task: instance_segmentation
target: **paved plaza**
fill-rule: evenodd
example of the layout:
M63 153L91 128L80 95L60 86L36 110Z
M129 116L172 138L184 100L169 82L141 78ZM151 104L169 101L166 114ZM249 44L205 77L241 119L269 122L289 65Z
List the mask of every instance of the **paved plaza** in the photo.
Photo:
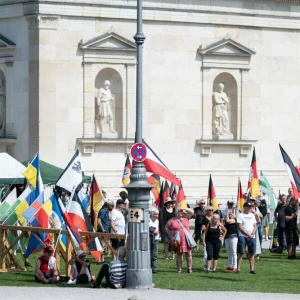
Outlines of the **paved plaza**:
M185 291L163 290L159 289L145 290L129 290L125 289L121 290L101 289L97 290L85 288L68 288L48 287L45 294L44 288L28 287L0 287L1 299L9 300L14 299L31 300L38 295L43 294L43 300L57 299L61 300L68 299L76 300L89 299L98 299L101 297L102 299L119 300L131 299L142 300L169 300L167 299L178 300L185 299L190 300L203 299L203 298L212 300L216 299L229 300L241 300L239 299L247 300L249 299L254 300L258 299L271 300L279 300L289 299L295 295L287 294L259 293L227 292L213 292Z

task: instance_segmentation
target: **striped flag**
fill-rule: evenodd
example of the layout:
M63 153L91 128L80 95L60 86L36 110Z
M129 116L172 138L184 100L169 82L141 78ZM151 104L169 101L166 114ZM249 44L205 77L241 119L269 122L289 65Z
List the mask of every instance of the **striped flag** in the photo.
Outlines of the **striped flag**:
M89 198L90 198L90 202L91 212L90 211L91 217L91 222L95 228L97 224L96 219L97 221L97 215L101 208L103 204L102 204L104 197L102 194L102 192L100 188L93 173L92 180Z
M208 204L209 202L211 206L213 206L214 211L218 210L218 202L215 191L211 175L210 173L209 183L208 192Z
M277 205L277 200L276 202L275 197L273 193L273 190L270 184L267 179L264 175L262 171L261 170L260 177L260 187L261 191L265 193L268 197L270 208L270 209L275 210Z
M148 177L147 182L154 187L152 189L151 191L155 199L156 206L158 202L159 204L159 197L161 189L161 187L160 176L156 174L152 174Z
M186 197L184 192L183 187L181 184L178 190L177 197L177 203L178 207L180 207L187 208Z
M253 149L253 154L251 163L250 168L248 184L248 191L250 191L251 195L251 197L255 199L259 197L260 196L259 177L258 179L257 166L256 159L255 146Z
M280 150L288 173L291 185L293 190L295 200L300 198L299 190L300 192L300 177L297 172L295 167L292 161L288 155L279 143Z
M243 194L240 178L238 178L238 190L237 197L238 209L241 211L243 211L243 206L245 202L245 200L243 196Z
M14 188L7 196L1 204L0 207L0 220L4 221L4 218L6 213L11 206L17 201L17 197L16 188Z
M130 160L128 153L127 155L124 168L122 179L122 184L125 186L129 184L130 182L130 178L132 166Z

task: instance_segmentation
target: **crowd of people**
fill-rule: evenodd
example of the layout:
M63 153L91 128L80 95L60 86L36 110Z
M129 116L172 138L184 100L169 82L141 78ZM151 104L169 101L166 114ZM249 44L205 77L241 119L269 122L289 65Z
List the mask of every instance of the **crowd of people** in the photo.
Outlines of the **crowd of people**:
M225 247L227 254L227 266L225 271L240 273L243 258L245 254L249 262L250 274L256 274L255 267L255 261L260 259L261 249L263 238L267 241L269 240L269 233L270 211L266 200L262 197L254 199L245 194L243 207L241 208L232 200L227 201L227 205L224 210L216 209L207 204L206 200L200 199L194 209L177 207L175 201L169 197L165 199L164 207L159 210L153 207L149 209L149 232L151 267L153 274L157 273L158 247L159 239L163 244L163 252L165 260L175 260L178 274L183 272L183 255L186 259L186 273L193 273L192 253L203 247L203 260L204 270L206 274L217 272L221 248ZM97 264L103 265L97 276L93 277L90 270L90 261L86 259L86 253L81 250L74 252L69 264L71 266L68 283L72 284L81 283L93 283L91 287L98 288L105 277L106 281L105 286L112 288L123 288L126 283L126 270L128 266L126 259L126 249L125 240L111 239L112 250L112 261L108 265L103 254ZM280 195L277 206L274 212L274 217L277 225L276 229L278 233L278 250L280 253L287 249L288 259L294 259L296 255L296 247L299 243L297 224L298 207L290 188L287 195ZM128 234L128 217L129 203L126 192L122 191L119 199L115 202L106 198L98 214L97 223L97 232L116 234ZM36 266L35 279L40 282L50 283L59 281L59 275L51 247L46 247L38 260ZM194 240L190 235L190 219L195 219ZM102 245L105 249L105 244L102 240Z

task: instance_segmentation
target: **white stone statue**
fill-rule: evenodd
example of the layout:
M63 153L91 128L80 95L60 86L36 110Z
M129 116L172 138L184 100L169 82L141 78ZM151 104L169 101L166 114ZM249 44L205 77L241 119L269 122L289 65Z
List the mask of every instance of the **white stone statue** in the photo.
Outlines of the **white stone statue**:
M232 135L230 131L230 126L227 108L227 104L229 103L229 99L224 91L224 84L220 83L219 85L218 83L218 91L213 92L213 134L216 136L228 136L232 137Z
M4 137L5 135L5 128L6 110L6 100L5 83L5 79L0 77L0 137Z
M107 80L105 80L103 86L99 90L97 98L97 104L98 108L97 113L97 118L99 123L98 127L100 132L101 133L105 132L105 123L108 123L109 128L109 132L114 133L115 133L115 131L113 127L113 122L114 120L110 104L111 101L114 101L114 97L111 92L110 89L110 82Z

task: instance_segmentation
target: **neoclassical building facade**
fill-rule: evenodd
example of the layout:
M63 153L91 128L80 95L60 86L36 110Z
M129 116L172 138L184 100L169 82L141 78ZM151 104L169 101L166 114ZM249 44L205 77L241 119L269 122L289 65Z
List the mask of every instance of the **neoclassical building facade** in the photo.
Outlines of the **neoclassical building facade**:
M188 200L207 195L208 177L212 174L217 195L224 200L236 196L238 175L245 189L253 146L256 150L258 170L262 170L276 190L284 191L289 184L278 146L279 141L297 164L300 156L299 130L300 94L300 0L233 0L225 1L187 0L178 1L144 0L144 32L145 36L143 74L143 137L169 168L182 180ZM2 0L0 6L0 151L9 153L21 161L30 158L39 150L41 159L61 167L65 166L77 147L82 152L84 168L87 174L95 173L101 185L114 197L119 189L126 156L133 142L135 132L136 48L133 37L136 32L136 0L74 0L56 1ZM99 90L110 91L112 97L105 97ZM110 121L115 132L110 132ZM101 130L101 119L104 125Z

